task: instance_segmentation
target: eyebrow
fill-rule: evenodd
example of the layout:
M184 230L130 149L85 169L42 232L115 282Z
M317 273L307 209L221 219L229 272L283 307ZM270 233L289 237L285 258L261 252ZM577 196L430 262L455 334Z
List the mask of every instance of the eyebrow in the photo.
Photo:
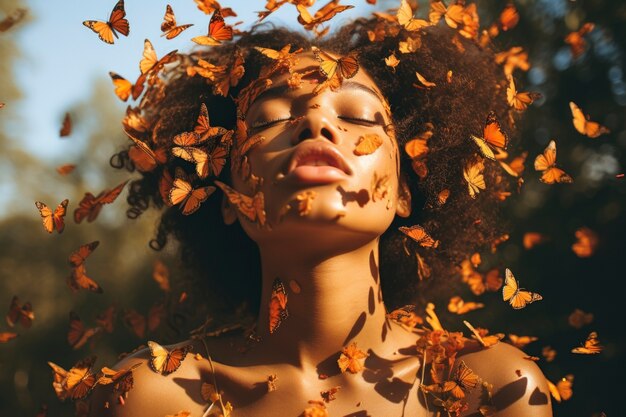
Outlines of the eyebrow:
M250 107L256 102L262 99L269 99L283 97L288 92L293 90L285 83L270 88L260 93L250 105ZM345 80L341 84L340 89L341 91L350 90L354 90L363 91L373 96L379 101L383 101L381 94L367 85L355 81Z

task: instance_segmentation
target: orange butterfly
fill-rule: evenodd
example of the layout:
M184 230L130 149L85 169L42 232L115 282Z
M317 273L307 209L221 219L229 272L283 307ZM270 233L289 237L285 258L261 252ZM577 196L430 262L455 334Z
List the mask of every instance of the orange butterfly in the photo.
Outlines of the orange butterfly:
M339 0L332 0L319 9L312 17L304 4L300 3L296 5L299 14L298 21L306 30L312 30L322 23L330 20L337 14L354 7L350 5L338 5Z
M148 341L148 345L150 352L151 358L148 364L153 371L166 376L176 371L180 366L188 353L191 349L193 345L184 345L184 346L172 349L168 349L152 341Z
M63 120L59 135L61 136L59 137L65 137L70 135L71 134L72 126L70 115L69 113L66 113Z
M247 196L238 192L227 185L219 181L215 181L215 183L226 195L230 203L234 205L238 211L251 221L258 221L261 226L264 226L266 221L266 216L264 200L264 195L262 191L259 191L252 197Z
M51 233L55 230L59 233L63 232L65 226L64 219L69 201L67 198L58 205L53 212L48 206L41 202L37 201L36 200L35 204L40 213L42 220L43 225L45 230L49 233Z
M159 60L151 42L147 39L145 39L144 44L143 58L141 60L139 65L141 74L144 75L156 75L165 65L173 62L178 59L177 50L171 51L160 59ZM139 84L139 79L137 83Z
M598 235L592 230L586 227L582 227L575 231L575 236L577 240L571 247L573 252L580 258L584 258L592 256L595 252L599 242Z
M316 59L320 62L320 72L329 80L333 79L336 76L339 80L352 78L356 75L359 69L359 64L355 55L352 54L336 59L327 53L316 47L312 47L312 50Z
M129 23L127 19L125 19L124 0L119 0L113 9L107 22L92 20L83 21L83 25L96 32L101 40L109 44L115 43L113 37L118 38L117 32L127 37L129 33Z
M97 357L93 356L80 361L68 371L57 365L51 362L47 362L53 371L53 387L58 398L62 400L69 398L73 400L82 399L88 395L96 384L96 376L91 369Z
M95 196L89 192L86 192L83 198L79 203L79 207L75 209L73 216L76 223L81 223L83 219L87 218L88 223L94 221L97 217L104 204L111 204L117 199L128 181L127 180L110 190L104 190Z
M541 181L547 184L560 183L572 183L573 181L572 177L559 168L556 167L556 144L554 140L551 140L543 153L537 156L534 162L535 170L542 171Z
M405 234L423 247L432 248L437 248L441 242L438 240L436 240L431 237L422 226L418 225L413 226L409 227L402 226L397 229Z
M0 332L0 343L6 343L11 340L15 339L18 335L18 334L11 332Z
M594 331L590 333L585 341L583 346L574 348L570 351L573 353L580 354L596 354L600 353L603 349L603 348L598 339L598 333Z
M199 142L202 142L208 139L220 136L226 133L226 129L222 127L218 126L211 126L210 124L208 110L204 102L203 104L202 102L199 115L196 122L196 126L194 128L194 132L199 135L200 139Z
M61 175L66 175L72 172L73 172L76 167L76 165L72 164L63 164L65 165L58 166L56 169L57 172Z
M542 97L541 93L531 92L517 92L514 81L512 76L509 76L509 85L506 91L508 104L516 110L519 111L524 111L531 104L536 100Z
M574 375L569 374L562 378L555 384L548 380L546 380L551 394L555 400L559 403L564 400L567 401L572 397L573 393L572 387L574 378Z
M103 367L100 372L100 375L96 384L103 385L113 384L113 390L124 394L128 392L133 388L134 382L132 371L142 364L138 363L129 368L125 368L118 370L114 370L107 367Z
M167 150L163 147L159 147L154 150L146 143L133 136L126 128L124 131L127 136L134 142L135 146L131 147L128 152L129 157L137 169L141 172L150 172L158 166L167 162Z
M166 36L166 39L172 39L176 37L185 30L194 24L186 24L178 26L176 20L172 7L168 4L166 6L166 10L163 23L161 25L161 31L164 32L161 36Z
M228 70L222 73L216 78L214 86L214 93L222 96L227 97L230 88L236 86L245 73L244 62L244 58L240 49L236 48L233 54L233 61Z
M224 8L215 0L194 0L199 10L203 12L208 15L212 13L216 10L220 10L223 17L238 16L231 8Z
M146 323L146 319L144 316L133 309L128 309L123 311L123 320L125 325L132 330L132 331L138 338L142 339L145 337Z
M353 152L356 156L368 155L372 153L377 149L383 144L383 141L378 134L367 134L359 137L356 147Z
M67 338L68 343L75 350L80 348L86 344L88 340L100 332L103 329L100 327L86 329L83 323L77 313L70 311L70 324L68 333Z
M289 316L287 306L287 294L284 286L282 282L278 277L273 281L271 297L269 304L269 328L270 334L276 331L283 321Z
M169 201L174 205L180 205L181 212L185 215L189 215L198 210L202 202L203 202L217 189L213 186L207 186L194 189L188 180L178 177L174 179L172 188L169 192Z
M19 322L24 328L30 328L35 317L35 315L30 302L27 302L22 305L20 305L18 297L14 296L12 299L10 307L6 317L7 324L11 327L14 327Z
M484 164L482 160L480 160L473 163L470 161L466 166L463 171L463 176L466 181L468 185L468 191L471 198L475 198L482 188L482 190L486 189L486 185L483 174Z
M223 17L219 9L216 9L211 18L208 28L208 34L205 36L200 36L192 38L192 41L198 44L203 45L213 46L221 44L224 41L232 40L233 36L233 30L231 26L226 25Z
M463 323L472 331L473 335L472 337L478 341L483 347L489 347L498 343L504 338L504 333L497 333L490 336L487 329L481 328L476 328L467 321L464 320Z
M460 315L465 314L471 311L485 307L483 303L471 302L466 302L459 296L454 296L449 300L448 309L451 313L454 313Z
M84 266L84 263L89 255L98 247L100 241L94 241L82 246L71 254L69 258L69 264L73 267L73 271L67 281L68 286L75 292L81 289L87 289L101 294L102 290L98 284L90 278L86 276L86 270Z
M520 336L513 334L508 334L508 337L512 345L516 347L521 349L525 347L527 345L537 340L538 340L538 338L533 336Z
M578 31L575 31L568 34L564 40L570 47L572 53L573 59L575 59L582 55L585 50L587 43L584 38L585 35L589 33L594 29L595 25L592 23L584 23Z
M515 309L520 309L525 307L529 304L543 299L542 295L528 291L519 288L519 284L510 270L507 268L505 272L505 284L502 289L503 291L503 300L508 302Z
M487 116L483 133L483 137L478 137L474 135L470 135L481 151L482 155L492 160L496 160L492 147L502 149L506 149L508 142L508 135L501 130L501 126L497 119L494 111L491 111Z
M610 130L596 122L590 121L588 115L587 117L575 103L571 102L569 103L573 118L573 124L575 128L578 132L591 138L596 138L603 134L610 133Z
M98 314L96 318L96 324L102 328L102 329L108 333L112 333L114 324L115 308L114 306L111 306L104 311Z
M144 86L143 82L132 83L113 71L108 71L111 78L115 88L114 92L120 100L125 101L132 95L133 100L136 100L141 94L143 92Z
M406 0L402 0L400 6L397 11L396 16L398 23L404 27L408 31L416 31L424 27L431 25L431 23L425 20L421 19L417 19L413 17L414 13L411 7Z
M463 23L464 11L464 7L459 4L453 4L448 7L446 7L442 1L434 1L430 3L429 20L431 24L436 25L441 19L443 17L447 25L452 28L456 28Z

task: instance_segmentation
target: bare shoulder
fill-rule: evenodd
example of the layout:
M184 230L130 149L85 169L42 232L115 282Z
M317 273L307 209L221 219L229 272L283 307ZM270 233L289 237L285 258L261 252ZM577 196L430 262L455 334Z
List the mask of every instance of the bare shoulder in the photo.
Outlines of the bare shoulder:
M491 405L495 408L497 417L514 417L531 415L535 417L552 417L552 410L549 391L545 377L534 361L528 359L524 359L527 355L520 350L506 343L501 342L487 349L464 351L457 357L455 367L462 361L485 382L493 385ZM481 403L481 389L476 388L469 396L469 410L466 416L473 416L481 414L474 414Z
M193 357L195 352L200 352L204 357L204 350L201 343L188 341L165 347L169 350L192 344L192 352L186 355L179 368L173 373L166 375L156 372L150 368L151 353L148 348L142 349L126 357L116 364L112 369L119 370L135 367L132 371L133 387L124 398L120 399L120 392L114 391L114 384L102 385L96 385L90 399L90 417L128 417L132 416L163 417L169 414L173 415L183 410L188 411L193 415L202 415L206 405L201 395L202 381L209 381L208 368Z

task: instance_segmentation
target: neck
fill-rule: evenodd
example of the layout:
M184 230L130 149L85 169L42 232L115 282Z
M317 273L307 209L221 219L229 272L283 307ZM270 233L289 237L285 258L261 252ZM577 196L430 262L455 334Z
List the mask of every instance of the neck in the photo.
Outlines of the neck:
M337 353L352 342L357 342L357 346L364 351L384 352L385 340L389 341L392 328L388 324L380 286L378 263L378 238L351 250L328 254L313 254L304 247L301 252L292 245L262 245L261 253L263 280L263 290L257 332L261 339L259 348L297 366L318 365L325 360L336 360ZM269 315L273 282L277 278L282 281L288 298L287 305L288 315L271 334L269 327Z

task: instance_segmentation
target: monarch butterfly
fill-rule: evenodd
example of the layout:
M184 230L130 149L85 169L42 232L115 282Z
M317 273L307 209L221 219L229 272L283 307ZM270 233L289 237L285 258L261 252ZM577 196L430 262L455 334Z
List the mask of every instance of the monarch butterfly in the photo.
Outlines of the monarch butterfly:
M489 347L498 343L504 338L504 333L498 333L491 335L488 334L488 330L480 328L476 328L467 321L464 320L463 322L470 330L473 334L472 338L474 338L484 347Z
M470 302L466 302L459 296L453 296L449 301L448 307L448 311L460 315L465 314L471 311L479 309L484 307L484 303Z
M339 0L335 0L328 3L318 10L313 16L309 13L304 4L297 4L296 7L299 13L298 22L306 29L310 31L322 23L330 20L337 14L354 7L350 5L338 5Z
M453 4L448 7L446 7L442 1L434 1L430 3L429 20L432 25L436 25L441 19L443 17L447 25L452 28L456 28L463 23L464 11L464 7L459 4Z
M535 171L543 171L540 180L546 184L561 183L572 183L573 181L572 177L559 168L556 167L556 144L554 140L552 140L545 149L543 153L537 156L534 162Z
M69 200L65 199L58 205L53 212L48 206L41 202L36 201L35 204L41 216L44 229L49 233L51 233L55 230L59 233L63 232L65 226L64 217L65 217Z
M97 381L97 384L102 385L114 384L113 387L114 391L118 392L125 393L131 390L134 384L134 381L132 371L142 364L138 363L129 368L125 368L118 370L114 370L107 367L103 367L100 372L100 375Z
M468 185L468 191L471 198L475 198L482 188L482 190L486 189L486 185L483 174L484 164L482 160L473 163L469 162L464 169L463 176L466 181Z
M575 59L584 53L587 43L584 38L585 35L589 33L594 29L595 25L590 22L583 24L579 30L570 33L564 38L565 43L569 44L573 58Z
M153 341L147 341L150 352L151 358L148 363L152 370L165 376L175 372L180 367L188 352L192 349L192 345L188 344L178 348L168 349Z
M204 102L203 104L202 102L199 115L196 122L196 126L194 128L194 132L199 135L201 142L207 139L215 137L222 135L226 133L226 129L222 127L218 126L211 126L210 124L208 110Z
M53 371L53 387L58 398L62 400L69 398L73 400L84 399L91 391L96 383L96 376L91 369L97 357L93 356L82 360L75 364L69 371L51 362L47 362Z
M156 74L167 64L172 62L178 59L176 50L171 51L160 59L159 60L151 42L147 39L144 39L144 46L143 57L139 63L141 75L145 75ZM142 76L136 84L143 84Z
M508 337L512 345L516 347L521 349L527 345L537 340L538 340L538 338L533 336L520 336L513 334L508 334Z
M481 151L482 155L492 160L496 159L492 147L503 149L506 149L508 142L508 135L503 131L494 111L490 111L486 119L482 138L471 134L470 136L474 141Z
M224 8L215 0L194 0L199 10L203 12L207 15L212 13L216 10L220 10L223 17L238 16L231 8Z
M416 31L426 26L430 26L430 22L422 19L415 19L413 16L413 11L410 6L406 0L402 0L400 6L397 11L396 15L398 23L404 27L408 31Z
M142 172L150 172L155 169L158 165L163 164L167 161L167 152L164 147L160 147L153 150L149 145L133 136L126 128L124 131L127 136L134 142L135 146L130 148L128 152L129 157L138 170Z
M312 49L314 56L320 63L320 72L330 81L336 74L339 80L346 78L348 79L354 77L359 70L359 64L355 54L353 53L346 56L335 59L332 56L316 47L312 47Z
M113 9L111 13L108 21L104 22L103 21L91 20L83 21L83 25L89 28L97 34L101 40L109 44L113 44L114 42L113 36L119 39L117 32L127 37L129 33L129 23L127 19L125 19L124 0L119 0Z
M271 335L281 324L289 315L287 307L287 294L284 286L282 282L278 277L272 282L272 289L271 298L269 304L269 329Z
M234 205L238 211L251 221L258 221L261 226L264 226L266 221L266 216L264 199L264 195L262 191L259 191L252 197L247 196L238 192L220 181L215 181L215 183L225 194L230 203Z
M237 47L233 53L233 59L232 63L227 71L223 72L217 77L213 88L215 93L227 98L230 87L236 86L245 73L243 52Z
M136 100L141 94L143 92L144 86L143 82L139 82L139 80L134 84L127 80L123 77L113 71L109 71L109 74L112 80L115 89L114 91L119 99L125 102L132 95L133 100Z
M367 134L359 137L358 142L354 150L354 154L358 156L367 155L371 154L383 144L383 141L378 134Z
M176 20L172 7L168 4L166 7L166 11L164 16L164 20L161 25L161 31L164 32L161 36L166 36L166 39L172 39L176 37L185 30L194 25L192 24L186 24L178 26Z
M19 322L24 328L30 328L35 317L35 314L32 308L32 305L29 301L21 305L17 296L14 296L12 299L9 310L6 316L7 323L10 327L14 327Z
M397 229L405 234L423 247L432 248L437 248L441 242L438 240L436 240L431 237L422 226L418 225L413 226L409 227L402 226Z
M185 215L193 214L200 206L216 189L214 186L207 186L194 189L188 181L182 178L174 178L173 185L169 193L169 201L174 205L180 205L181 212Z
M201 45L213 46L221 44L224 41L232 40L233 36L233 30L231 26L226 25L223 17L219 9L216 9L211 17L208 28L208 34L205 36L200 36L192 38L192 41Z
M610 133L610 130L596 122L590 121L588 116L586 116L578 106L573 102L569 103L573 119L573 124L575 128L578 132L591 138L596 138L603 134Z
M83 323L77 313L70 311L70 320L69 329L67 337L67 340L70 346L75 350L80 348L85 345L88 340L100 332L103 329L100 327L86 329Z
M88 222L94 221L97 217L104 204L112 204L121 193L128 181L128 179L112 189L105 189L96 196L87 191L83 198L79 203L79 207L75 209L73 215L76 223L80 223L86 218Z
M598 333L594 331L590 333L585 341L583 346L574 348L570 351L573 353L580 354L596 354L600 353L603 349L603 348L598 339Z
M520 309L533 302L544 299L541 295L521 289L520 290L519 285L512 272L507 267L505 274L505 284L502 289L503 293L503 300L508 302L515 309Z
M61 130L60 128L59 136L62 137L66 137L70 135L72 130L72 125L71 118L69 113L66 113L63 120Z
M451 381L445 381L443 385L443 391L446 392L450 391L455 398L464 398L467 390L475 388L481 379L461 360Z
M564 400L567 401L572 397L573 393L572 387L574 378L572 374L569 374L562 378L555 384L548 380L546 380L551 394L555 400L559 403Z
M517 92L514 81L512 76L509 76L509 85L506 91L508 104L516 110L519 111L524 111L531 104L536 100L542 97L541 93L531 92Z
M103 291L101 287L94 281L86 275L86 269L84 265L86 258L99 246L99 241L94 241L82 246L71 254L68 261L73 268L71 275L68 277L67 282L68 286L75 292L81 289L86 289L98 293L102 293Z

